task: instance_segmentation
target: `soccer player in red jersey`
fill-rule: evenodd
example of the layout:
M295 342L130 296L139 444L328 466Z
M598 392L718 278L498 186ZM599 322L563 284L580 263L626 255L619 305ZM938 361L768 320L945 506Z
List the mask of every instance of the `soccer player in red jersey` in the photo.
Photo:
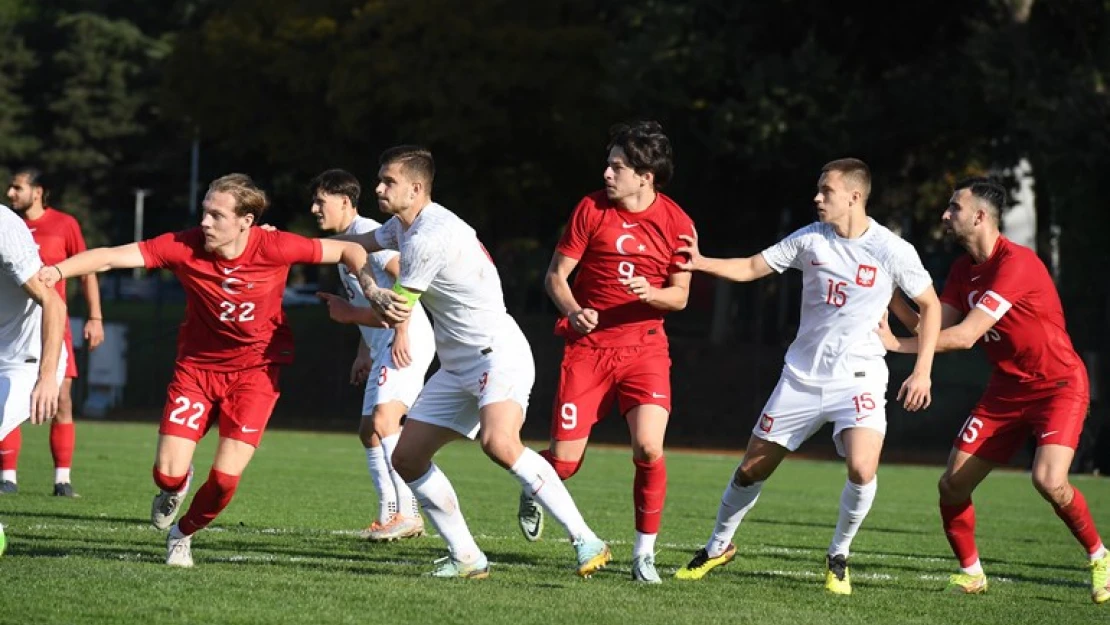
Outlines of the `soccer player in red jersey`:
M170 269L181 282L186 294L186 311L179 335L177 360L161 422L153 477L161 492L153 499L152 523L160 529L169 529L166 564L192 567L191 536L208 525L228 505L264 431L279 395L278 378L280 367L293 361L293 340L280 303L290 266L295 263L330 264L342 262L357 273L366 264L367 254L360 245L330 240L308 239L295 234L255 227L268 205L267 195L244 174L231 174L215 180L207 190L200 227L117 247L93 249L41 270L40 276L52 281L99 271L139 267ZM214 424L219 426L219 442L208 480L199 488L183 518L171 528L192 476L191 464L197 443Z
M650 120L611 128L604 188L580 200L554 253L546 275L546 289L562 315L555 332L566 340L552 423L550 449L542 453L564 481L580 470L592 426L610 410L614 401L627 421L632 440L636 539L633 552L632 578L638 582L660 583L654 564L654 548L666 495L666 469L663 449L665 432L671 408L670 356L663 320L665 313L684 309L687 303L690 273L677 269L675 250L683 244L679 236L695 233L691 219L672 199L658 191L668 183L673 171L672 148L660 124ZM522 492L518 517L525 538L537 540L542 530L542 510ZM572 287L568 277L577 268L577 274Z
M24 219L38 247L42 262L46 265L54 264L87 249L78 221L67 214L47 206L49 192L40 169L26 167L15 171L7 192L13 210ZM65 347L67 354L67 366L64 380L60 390L58 411L52 423L49 440L55 467L54 496L75 497L70 475L75 444L75 428L73 420L72 383L78 374L69 322L65 326ZM88 316L84 326L84 340L90 350L96 349L104 340L99 288L96 275L82 277L80 282L86 300ZM21 431L17 429L0 441L0 494L17 492L17 474L18 460L21 449ZM66 284L60 281L55 287L62 298L66 299Z
M960 593L983 593L989 584L980 562L974 535L976 514L970 497L977 486L994 468L1005 463L1032 435L1037 445L1032 471L1033 486L1050 504L1089 555L1092 574L1092 598L1097 604L1110 600L1109 557L1097 531L1083 494L1068 481L1068 474L1088 410L1089 386L1085 365L1071 345L1059 296L1045 265L1032 250L1011 242L999 232L1000 211L1007 199L1004 188L982 177L959 183L942 218L945 227L969 253L953 263L942 296L942 329L936 350L969 349L980 341L995 369L986 390L955 439L948 466L939 483L940 509L945 533L960 564L960 572L951 576L949 589ZM885 328L883 340L891 351L914 353L918 347L916 339L895 338ZM910 329L916 326L916 315L897 297L892 310Z

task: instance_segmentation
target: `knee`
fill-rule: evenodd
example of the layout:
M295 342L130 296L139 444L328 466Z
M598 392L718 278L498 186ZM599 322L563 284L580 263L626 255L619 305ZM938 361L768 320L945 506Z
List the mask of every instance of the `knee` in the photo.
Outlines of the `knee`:
M564 481L567 480L578 472L583 464L584 456L581 456L575 459L564 459L557 457L549 450L545 450L539 453L543 457L551 464L559 478Z
M392 456L391 463L394 470L406 482L411 482L416 480L423 476L427 471L430 461L429 459L424 459L413 453L400 445L394 452Z
M496 463L505 468L510 468L518 458L523 448L518 436L514 436L495 430L488 432L482 430L479 441L483 452Z
M664 453L662 444L650 443L636 443L633 448L633 459L638 462L651 463L656 461L663 457Z
M876 479L877 467L868 465L866 466L854 464L848 465L848 479L854 484L861 485L865 485Z
M1033 484L1035 488L1041 495L1044 499L1058 506L1063 506L1070 502L1071 494L1070 484L1065 476L1053 476L1037 474L1033 474Z
M949 473L945 473L938 482L938 491L941 502L945 504L956 504L967 500L971 494L969 490Z
M382 406L377 406L371 415L372 431L380 437L386 437L396 433L400 427L400 421L402 414L396 410Z
M741 463L734 472L733 481L734 485L741 488L745 488L750 486L757 482L765 480L767 476L762 474L758 469L757 465L749 465L745 463Z
M364 416L360 422L358 433L360 441L365 449L375 446L374 443L377 442L375 435L375 430L373 421L371 418Z
M73 419L73 409L72 394L65 392L59 393L57 413L55 415L55 422L60 423L70 423Z

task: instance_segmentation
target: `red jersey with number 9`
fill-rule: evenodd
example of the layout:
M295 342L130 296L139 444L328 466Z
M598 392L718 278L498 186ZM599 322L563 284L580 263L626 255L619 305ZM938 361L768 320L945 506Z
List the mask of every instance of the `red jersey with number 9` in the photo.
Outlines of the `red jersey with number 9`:
M282 297L290 266L295 263L320 263L323 251L319 241L290 233L251 227L245 251L236 259L225 259L205 250L201 228L166 234L138 243L147 269L165 268L173 272L182 284L186 295L185 317L179 332L177 362L206 370L226 372L270 364L287 364L293 361L293 339L282 309Z
M691 219L676 203L664 194L657 193L655 201L645 210L637 213L629 212L611 202L603 190L584 196L574 211L556 250L565 256L578 260L577 273L572 286L574 296L580 307L598 310L598 326L587 336L580 335L571 328L566 318L560 319L555 332L568 340L598 347L621 347L641 344L647 330L658 328L661 337L664 312L640 301L620 280L642 275L653 288L664 288L671 274L679 272L675 264L686 259L673 251L686 243L679 238L679 234L694 235L694 227Z
M1058 293L1045 265L1032 250L1000 236L990 257L976 266L968 254L953 263L940 300L966 314L975 308L991 316L997 322L981 339L984 349L996 369L989 386L999 390L1015 390L1032 391L1057 386L1056 382L1084 374L1083 363L1075 351L1066 330L1064 314Z

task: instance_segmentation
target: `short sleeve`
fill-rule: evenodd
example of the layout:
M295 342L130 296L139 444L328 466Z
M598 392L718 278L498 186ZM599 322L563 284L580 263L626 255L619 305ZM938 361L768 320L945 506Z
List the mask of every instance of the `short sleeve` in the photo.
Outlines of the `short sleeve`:
M931 276L925 269L915 248L907 242L901 239L896 239L893 258L893 262L889 268L894 283L904 292L912 298L916 298L922 295L932 284Z
M588 196L582 199L576 207L559 242L556 247L556 251L570 258L580 260L584 254L587 248L594 229L590 221L591 210L596 206L593 199Z
M433 280L447 265L450 250L454 250L459 241L444 241L436 237L412 237L406 246L401 259L401 272L399 281L402 286L409 289L419 291L426 291Z
M186 237L187 232L169 233L137 243L144 260L145 269L171 268L177 265L188 255L189 247L184 241Z
M273 244L276 250L280 250L283 260L289 264L305 263L310 264L319 264L322 259L322 243L317 239L310 238L284 231L275 231Z
M794 266L799 257L810 245L815 229L815 225L811 224L794 232L775 244L762 251L763 258L774 271L781 273Z
M0 233L0 270L17 284L21 286L31 279L42 266L37 247L29 230L25 226L8 228L6 232Z
M998 322L1014 305L1027 295L1037 281L1029 277L1035 273L1017 258L1012 258L1007 262L1000 263L996 274L988 288L979 299L975 307L989 315Z
M400 221L395 217L388 220L380 227L373 231L375 239L379 245L384 249L395 250L399 250L399 235Z

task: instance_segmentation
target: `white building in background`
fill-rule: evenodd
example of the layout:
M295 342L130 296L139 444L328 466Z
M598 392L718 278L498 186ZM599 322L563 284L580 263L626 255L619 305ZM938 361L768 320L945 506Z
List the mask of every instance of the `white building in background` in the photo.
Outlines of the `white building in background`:
M1008 172L1013 177L1016 187L1011 189L1011 207L1002 214L1002 231L1010 240L1037 251L1037 218L1035 202L1034 181L1032 167L1027 159L1022 158L1014 168Z

